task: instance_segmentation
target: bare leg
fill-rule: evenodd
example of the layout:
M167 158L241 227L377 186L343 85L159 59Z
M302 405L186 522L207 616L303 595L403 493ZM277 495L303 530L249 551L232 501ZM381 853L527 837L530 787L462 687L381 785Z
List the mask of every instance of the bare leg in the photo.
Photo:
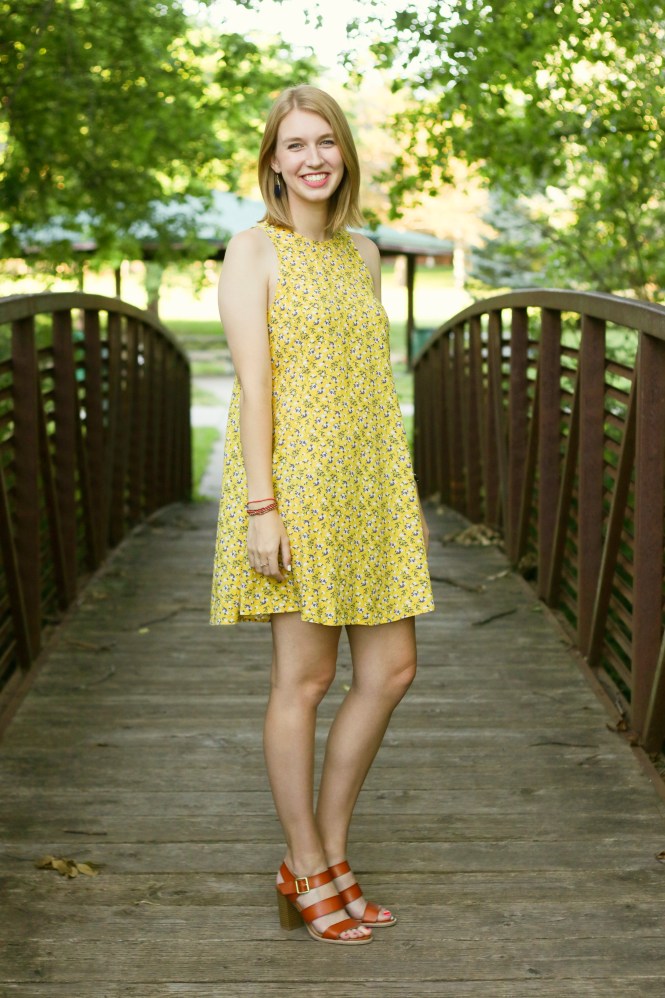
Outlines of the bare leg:
M338 644L341 628L303 622L297 613L272 615L273 653L270 695L264 724L264 749L269 778L278 816L283 828L287 844L286 864L297 877L311 876L326 870L328 866L313 812L314 739L317 707L334 679ZM308 893L307 903L318 901L337 893L332 882ZM333 912L315 920L314 927L320 932L344 918L346 914ZM367 933L363 928L342 933L342 938L352 938Z
M415 627L413 617L377 626L349 626L348 631L353 663L353 678L351 688L335 717L328 738L317 808L317 821L329 866L346 859L348 832L354 806L365 778L379 748L393 711L406 692L414 677L416 664ZM352 917L361 917L366 902L360 898L347 907ZM343 879L337 883L340 890L349 885ZM384 909L381 917L387 919Z

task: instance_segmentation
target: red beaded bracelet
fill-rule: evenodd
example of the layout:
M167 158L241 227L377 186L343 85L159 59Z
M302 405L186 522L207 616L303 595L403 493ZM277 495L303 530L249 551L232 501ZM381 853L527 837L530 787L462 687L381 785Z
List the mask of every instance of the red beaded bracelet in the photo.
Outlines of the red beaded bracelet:
M247 514L250 516L262 515L271 511L277 509L277 503L273 501L273 503L265 507L258 509L251 510L247 509Z
M274 497L268 497L264 499L252 500L248 501L246 505L248 506L251 505L261 502L275 502L275 501Z

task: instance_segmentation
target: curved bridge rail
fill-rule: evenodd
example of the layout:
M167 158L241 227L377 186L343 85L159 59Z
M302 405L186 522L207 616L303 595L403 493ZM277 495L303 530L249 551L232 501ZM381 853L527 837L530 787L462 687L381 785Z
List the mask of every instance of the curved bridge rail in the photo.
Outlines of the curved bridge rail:
M535 581L539 598L559 609L579 648L645 749L658 752L665 737L665 640L663 630L665 471L665 308L609 295L560 291L534 291L502 295L473 305L438 329L415 360L415 467L423 496L434 495L472 520L501 529L511 561Z
M97 567L134 524L165 504L188 497L191 489L190 454L190 380L188 359L168 331L153 316L116 299L84 294L40 294L0 299L0 620L0 713L10 714L40 650L43 630L72 603L82 578Z

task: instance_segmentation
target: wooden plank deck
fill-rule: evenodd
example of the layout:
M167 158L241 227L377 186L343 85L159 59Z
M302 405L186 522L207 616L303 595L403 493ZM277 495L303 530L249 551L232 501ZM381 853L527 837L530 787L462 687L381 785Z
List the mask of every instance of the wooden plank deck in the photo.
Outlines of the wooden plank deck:
M438 610L419 621L420 677L397 713L359 803L350 857L369 895L399 913L399 924L359 951L314 944L302 929L288 935L279 929L272 885L282 845L262 765L261 731L269 658L269 627L255 624L219 629L206 626L215 506L172 507L118 549L55 638L46 666L0 746L1 901L0 995L27 998L226 998L230 996L430 996L506 998L652 997L664 993L663 906L665 867L654 858L665 846L664 806L626 743L607 728L607 717L552 624L494 548L443 547L437 539L462 521L433 513L432 574L469 588L435 582ZM46 853L102 864L99 877L67 880L34 864ZM344 645L339 676L323 707L320 738L348 679L348 653Z

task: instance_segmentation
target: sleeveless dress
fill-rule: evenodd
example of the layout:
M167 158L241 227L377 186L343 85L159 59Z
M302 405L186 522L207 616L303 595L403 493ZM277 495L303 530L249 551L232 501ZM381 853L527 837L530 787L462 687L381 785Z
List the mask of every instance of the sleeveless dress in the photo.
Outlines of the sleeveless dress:
M303 620L329 625L376 625L429 611L434 608L412 466L391 367L387 313L374 294L371 275L348 232L340 229L333 237L319 243L282 227L259 223L275 247L278 259L278 285L267 317L272 368L273 439L273 492L291 544L292 570L281 583L250 569L246 548L248 518L244 508L248 499L239 430L239 384L236 377L228 418L211 603L211 624L231 624L240 620L269 621L271 613L298 612Z

